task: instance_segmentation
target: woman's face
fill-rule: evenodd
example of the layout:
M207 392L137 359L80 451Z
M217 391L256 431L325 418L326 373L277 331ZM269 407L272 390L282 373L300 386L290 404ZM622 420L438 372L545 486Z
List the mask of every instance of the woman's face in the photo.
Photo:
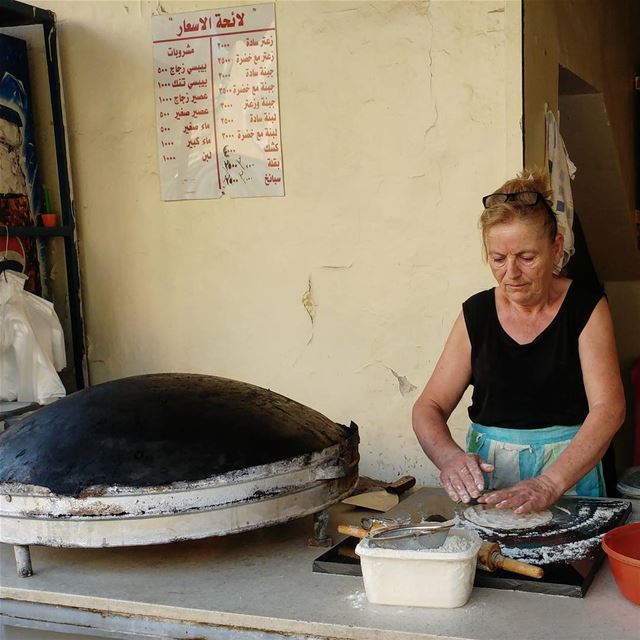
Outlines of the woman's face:
M485 238L489 265L500 289L509 300L521 304L535 304L543 300L547 294L552 281L554 265L559 261L563 246L562 236L558 235L553 243L538 225L519 221L494 225L488 231Z

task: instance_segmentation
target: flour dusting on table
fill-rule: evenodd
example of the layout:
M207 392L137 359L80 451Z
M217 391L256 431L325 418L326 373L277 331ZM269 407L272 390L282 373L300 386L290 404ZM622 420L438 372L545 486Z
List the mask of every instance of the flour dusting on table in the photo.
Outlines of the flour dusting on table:
M354 609L363 609L368 603L365 591L357 591L352 594L348 595L346 599L351 604Z
M502 546L502 554L515 559L536 561L546 564L557 562L562 562L573 561L591 556L598 547L604 534L586 539L568 543L550 546L538 546L534 548L530 548Z

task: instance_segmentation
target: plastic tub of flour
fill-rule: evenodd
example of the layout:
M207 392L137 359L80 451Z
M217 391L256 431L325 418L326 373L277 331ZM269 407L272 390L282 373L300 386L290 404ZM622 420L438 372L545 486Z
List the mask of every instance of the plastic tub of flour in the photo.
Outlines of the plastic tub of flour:
M365 588L368 601L377 604L447 608L462 607L469 599L473 586L477 557L482 542L475 531L452 528L443 546L431 549L407 549L383 548L374 546L365 538L357 546L355 550L360 557Z

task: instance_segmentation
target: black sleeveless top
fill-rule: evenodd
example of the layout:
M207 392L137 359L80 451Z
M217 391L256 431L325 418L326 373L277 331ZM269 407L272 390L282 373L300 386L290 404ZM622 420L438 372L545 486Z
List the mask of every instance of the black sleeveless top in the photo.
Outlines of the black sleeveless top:
M476 294L463 303L463 313L471 345L472 380L473 390L472 403L468 411L472 421L483 425L519 429L540 428L557 425L568 426L582 424L588 412L588 404L584 387L578 349L578 339L599 300L604 294L602 289L573 280L555 318L532 342L520 345L507 334L499 323L495 302L495 290L491 289Z

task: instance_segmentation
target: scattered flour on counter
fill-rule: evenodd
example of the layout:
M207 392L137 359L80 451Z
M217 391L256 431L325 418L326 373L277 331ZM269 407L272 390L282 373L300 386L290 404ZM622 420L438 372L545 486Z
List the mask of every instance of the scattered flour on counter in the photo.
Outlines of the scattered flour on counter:
M547 563L573 561L585 558L591 556L596 548L600 545L600 541L603 536L601 535L590 538L573 542L551 546L543 546L532 548L527 548L502 546L502 554L515 559L535 561L547 564Z
M352 594L348 595L346 599L351 604L354 609L363 609L368 603L365 591L357 591Z

